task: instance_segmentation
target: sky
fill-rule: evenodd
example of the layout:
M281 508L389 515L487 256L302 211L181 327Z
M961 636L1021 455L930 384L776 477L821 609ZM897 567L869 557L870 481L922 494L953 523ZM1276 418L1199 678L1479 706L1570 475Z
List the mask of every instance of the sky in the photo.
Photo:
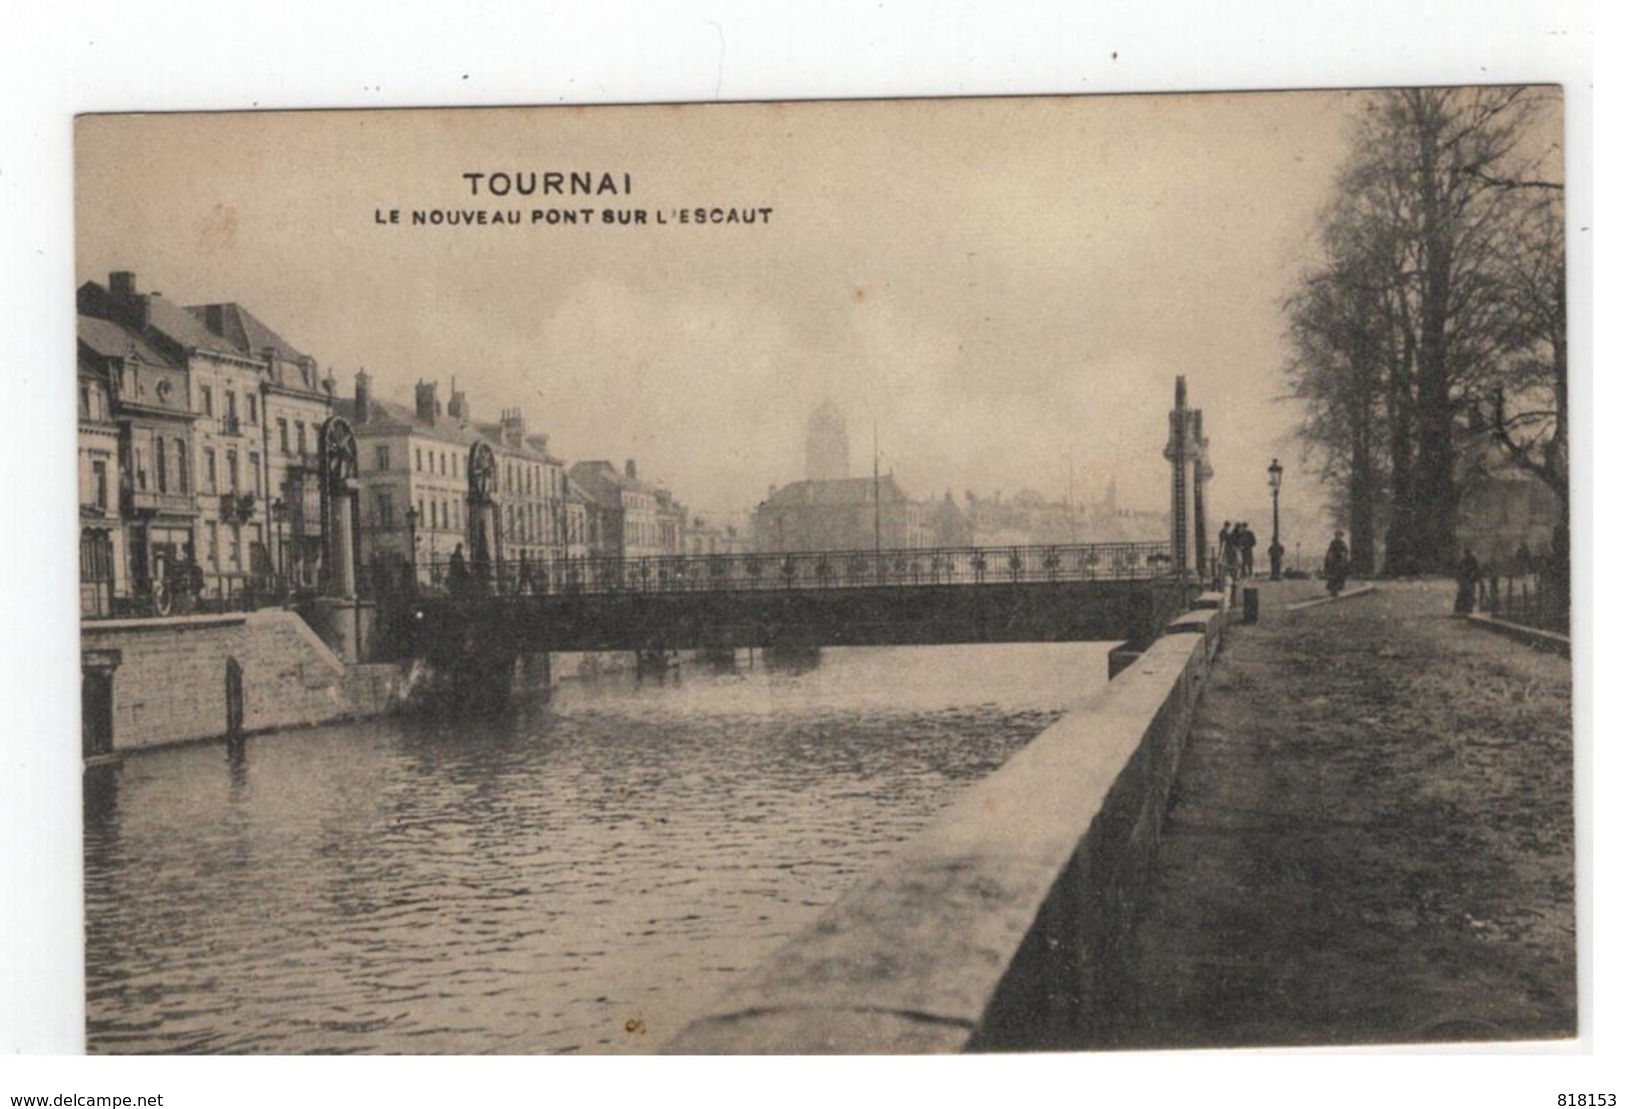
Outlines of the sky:
M181 302L238 301L337 376L343 396L365 366L379 394L409 403L416 380L457 381L481 420L516 405L564 458L629 458L695 508L716 513L747 511L775 485L803 477L806 417L827 396L846 411L856 473L867 473L876 436L882 465L916 496L1021 490L1094 502L1113 478L1125 506L1165 508L1167 469L1161 457L1176 375L1185 374L1213 448L1212 514L1264 519L1270 458L1288 467L1282 502L1301 512L1319 507L1292 436L1300 414L1282 395L1282 299L1315 252L1316 220L1342 160L1361 93L1289 93L579 108L84 116L76 129L76 266L81 281L133 269L141 286ZM465 173L552 171L631 175L629 195L476 197ZM413 210L520 211L520 226L412 226ZM678 224L679 208L772 209L754 225ZM594 208L588 226L531 224L532 208ZM604 207L645 210L645 226L598 223Z

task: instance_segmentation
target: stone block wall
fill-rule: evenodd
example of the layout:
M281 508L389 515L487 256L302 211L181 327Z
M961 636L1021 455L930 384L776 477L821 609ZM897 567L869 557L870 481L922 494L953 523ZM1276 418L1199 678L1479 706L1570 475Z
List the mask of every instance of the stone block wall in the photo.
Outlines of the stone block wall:
M356 714L357 708L348 690L357 679L347 679L345 665L295 613L271 609L255 613L93 622L82 625L81 646L84 651L117 651L120 661L113 675L113 746L115 751L219 737L227 728L227 659L235 659L243 670L244 730L249 732L315 724ZM388 693L376 695L376 677L366 683L370 701L388 704Z

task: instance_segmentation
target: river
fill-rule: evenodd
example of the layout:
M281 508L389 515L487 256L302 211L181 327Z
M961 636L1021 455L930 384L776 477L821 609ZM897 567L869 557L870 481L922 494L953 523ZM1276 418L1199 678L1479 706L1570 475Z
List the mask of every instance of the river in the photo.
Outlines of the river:
M692 662L660 680L613 676L560 682L551 699L527 698L496 719L459 722L393 718L250 738L238 753L218 743L151 751L87 771L85 821L87 1032L91 1052L504 1053L649 1051L702 1011L721 989L800 929L918 830L967 784L990 773L1062 711L1097 691L1106 678L1103 645L825 649L816 665L766 667L761 660L726 674Z

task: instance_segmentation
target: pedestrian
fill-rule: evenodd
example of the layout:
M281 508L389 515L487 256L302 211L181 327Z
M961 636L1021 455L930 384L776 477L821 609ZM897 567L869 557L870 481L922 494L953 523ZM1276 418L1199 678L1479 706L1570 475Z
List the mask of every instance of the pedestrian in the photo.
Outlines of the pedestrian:
M1218 536L1218 556L1215 574L1215 588L1224 589L1224 578L1229 572L1231 563L1232 541L1231 521L1225 520Z
M1458 566L1457 577L1458 590L1455 603L1455 613L1459 615L1470 615L1474 610L1477 598L1477 590L1481 575L1479 564L1471 549L1467 547Z
M1244 521L1239 525L1241 534L1239 544L1241 556L1241 575L1246 578L1250 578L1254 572L1254 558L1253 553L1257 540L1248 523Z
M1339 596L1346 584L1349 565L1349 551L1345 541L1343 531L1337 529L1325 555L1323 570L1329 594L1334 597Z
M1514 573L1519 577L1527 576L1535 572L1536 562L1527 541L1522 541L1519 546L1514 556Z
M449 586L452 594L458 594L466 590L468 575L467 565L463 552L462 544L458 543L450 557L449 564Z
M521 550L517 586L517 593L522 594L529 594L533 588L532 573L526 551Z

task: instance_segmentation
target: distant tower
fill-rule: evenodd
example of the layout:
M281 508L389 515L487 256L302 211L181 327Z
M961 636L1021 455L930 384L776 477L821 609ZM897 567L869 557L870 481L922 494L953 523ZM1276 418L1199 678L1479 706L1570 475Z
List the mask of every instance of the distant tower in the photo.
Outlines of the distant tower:
M806 472L808 480L832 480L850 478L849 444L844 416L831 401L826 400L816 408L809 419L806 452Z

